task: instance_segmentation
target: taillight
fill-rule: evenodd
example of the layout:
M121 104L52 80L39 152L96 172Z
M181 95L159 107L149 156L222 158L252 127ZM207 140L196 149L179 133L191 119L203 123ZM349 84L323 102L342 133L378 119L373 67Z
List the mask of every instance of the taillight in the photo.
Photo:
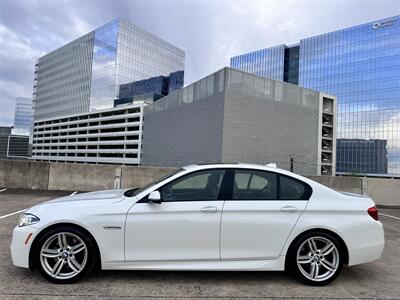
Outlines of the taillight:
M378 221L379 219L378 212L378 208L377 210L376 206L372 206L374 207L371 207L367 210L369 215L375 220Z

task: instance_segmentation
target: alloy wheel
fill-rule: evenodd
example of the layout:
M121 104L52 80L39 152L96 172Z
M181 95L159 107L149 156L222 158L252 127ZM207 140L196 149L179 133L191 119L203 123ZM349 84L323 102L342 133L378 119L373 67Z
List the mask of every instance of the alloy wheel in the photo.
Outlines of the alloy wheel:
M48 275L56 279L64 280L72 278L79 274L84 268L87 262L88 250L85 243L78 235L68 232L59 232L49 237L44 243L40 251L40 262L43 269Z
M325 281L332 277L338 271L340 260L339 251L333 242L324 237L319 236L315 236L307 239L302 243L298 249L296 258L298 267L301 273L308 279L315 282Z

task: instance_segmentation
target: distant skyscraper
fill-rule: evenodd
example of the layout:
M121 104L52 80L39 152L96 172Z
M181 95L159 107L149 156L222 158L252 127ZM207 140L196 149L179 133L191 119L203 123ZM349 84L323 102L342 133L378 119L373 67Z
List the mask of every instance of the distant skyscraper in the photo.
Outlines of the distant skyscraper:
M12 127L6 127L0 126L0 159L27 159L30 155L30 150L29 135L12 135Z
M20 97L21 98L17 98L16 103L14 119L14 125L11 133L14 135L24 135L29 136L31 132L33 125L33 116L32 99L28 98L24 98Z
M298 44L290 46L282 45L232 57L230 63L231 67L267 77L284 81L337 96L338 106L338 118L337 137L344 139L379 140L386 140L387 158L388 167L355 168L359 170L366 170L371 173L384 175L388 173L394 176L400 176L400 21L400 17L393 17L304 39ZM337 163L341 160L344 166L366 165L375 163L373 158L380 156L376 147L364 147L365 155L357 156L364 161L352 161L361 143L347 143L345 148L341 149L342 144L338 144L337 151L342 151ZM337 171L349 170L338 166ZM379 161L384 164L384 159Z
M109 108L113 107L113 101L117 98L119 85L160 75L168 75L173 72L184 70L184 61L185 55L184 51L130 23L122 19L118 18L75 40L39 58L35 66L34 91L33 95L34 105L34 117L35 121L72 115L86 113L90 111Z
M388 165L387 160L387 140L374 140L352 139L337 139L337 173L349 173L378 174L386 174ZM348 154L352 157L347 157Z

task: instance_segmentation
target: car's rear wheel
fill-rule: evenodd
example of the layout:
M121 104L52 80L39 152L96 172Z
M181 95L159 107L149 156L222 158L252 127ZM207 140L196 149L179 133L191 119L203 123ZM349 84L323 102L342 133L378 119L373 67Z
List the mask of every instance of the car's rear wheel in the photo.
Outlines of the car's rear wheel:
M330 283L338 276L342 269L344 256L342 247L338 240L331 234L324 232L311 232L302 236L294 242L288 254L289 256L289 268L295 276L304 282L311 285L324 285Z
M69 227L62 227L49 230L39 238L35 255L35 264L39 269L42 275L51 282L56 283L72 283L77 281L83 276L92 270L94 266L96 252L92 240L84 231L77 228Z

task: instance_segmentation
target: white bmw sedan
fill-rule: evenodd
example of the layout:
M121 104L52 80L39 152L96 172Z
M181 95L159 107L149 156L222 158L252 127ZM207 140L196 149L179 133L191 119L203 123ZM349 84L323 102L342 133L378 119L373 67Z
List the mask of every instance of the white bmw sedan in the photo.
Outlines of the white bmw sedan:
M54 283L70 283L76 281L95 268L123 270L287 270L306 283L314 285L328 284L338 276L344 265L351 266L379 259L384 247L384 234L374 202L368 197L337 192L306 178L278 168L245 164L211 164L185 167L139 189L101 191L68 196L39 204L24 212L14 230L11 247L13 263L17 266L27 268L37 268L45 278Z

